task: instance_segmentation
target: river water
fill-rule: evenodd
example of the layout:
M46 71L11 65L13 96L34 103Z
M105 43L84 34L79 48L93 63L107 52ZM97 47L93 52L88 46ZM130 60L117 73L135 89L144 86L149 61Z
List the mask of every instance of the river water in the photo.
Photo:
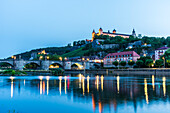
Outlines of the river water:
M155 75L147 76L122 76L116 75L118 76L92 75L88 75L87 74L85 78L82 74L77 74L73 75L69 74L63 77L47 76L37 76L15 77L6 77L0 76L0 113L63 113L161 113L170 113L170 77L166 76L153 76Z

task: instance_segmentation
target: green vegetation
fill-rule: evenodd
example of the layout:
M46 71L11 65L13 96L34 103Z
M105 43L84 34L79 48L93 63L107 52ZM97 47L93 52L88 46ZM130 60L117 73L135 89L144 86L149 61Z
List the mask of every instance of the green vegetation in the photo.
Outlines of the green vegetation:
M52 69L52 74L56 76L61 75L65 74L64 73L64 70L60 68L58 68L53 70Z
M5 70L1 73L3 74L8 75L26 75L27 73L23 71L16 70L8 69L9 70Z
M151 59L147 59L145 63L146 66L149 66L149 69L153 64L153 60Z
M62 47L50 47L44 48L36 49L29 51L19 54L15 55L17 59L18 59L20 55L22 59L29 60L31 58L31 54L34 53L38 53L42 51L42 50L46 50L44 51L50 55L60 55L70 52L74 50L73 47L69 46L71 45L69 43L68 46ZM7 58L10 59L11 59L11 57Z
M143 60L138 60L137 59L136 64L139 68L144 65L144 64Z
M26 64L25 67L25 69L37 69L39 66L38 65L34 63L29 63L31 64Z
M165 62L165 67L170 67L170 49L169 49L164 53L165 54L161 56L160 59L163 59Z
M85 53L89 52L89 50L83 50L83 48L79 48L79 49L73 51L62 55L62 57L71 57L80 56L84 56Z
M160 60L156 60L155 65L159 67L159 69L161 65L162 67L164 62L163 61L163 60L159 59Z
M73 42L73 46L80 46L85 44L86 43L85 40L78 40L80 41L75 41Z
M153 62L152 58L149 56L145 56L147 57L141 57L137 60L142 60L143 61L143 65L140 64L139 67L145 68L149 66L150 67L153 63ZM136 63L141 63L142 62L138 62ZM151 59L152 60L152 64L151 61ZM149 60L148 61L148 59L149 59ZM137 64L137 65L138 65L139 64Z
M121 60L120 65L124 67L125 65L126 67L126 61L122 61Z
M131 66L132 66L136 63L134 61L130 60L129 62L128 60L128 65Z
M111 63L117 67L119 64L119 62L118 61L115 61Z

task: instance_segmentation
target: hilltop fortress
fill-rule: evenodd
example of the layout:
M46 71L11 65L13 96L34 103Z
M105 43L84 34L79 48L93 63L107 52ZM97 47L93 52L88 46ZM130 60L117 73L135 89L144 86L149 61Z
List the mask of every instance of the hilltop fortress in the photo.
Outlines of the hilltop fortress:
M117 33L115 29L111 32L110 31L106 32L105 31L104 33L102 28L100 28L98 33L95 32L95 30L93 30L92 35L92 42L95 38L95 35L107 35L111 37L121 36L121 37L125 38L129 38L129 36L133 36L136 37L136 34L134 29L133 28L132 34L127 34Z

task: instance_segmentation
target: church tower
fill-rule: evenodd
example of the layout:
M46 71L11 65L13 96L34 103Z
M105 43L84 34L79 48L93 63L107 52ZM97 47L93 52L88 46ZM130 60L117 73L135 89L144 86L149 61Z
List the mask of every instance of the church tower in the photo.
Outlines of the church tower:
M114 28L113 33L116 33L116 30Z
M99 30L99 35L102 35L103 33L103 31L101 27Z
M132 34L132 36L136 37L135 29L133 29Z
M93 28L92 37L92 42L94 40L95 36L95 30Z

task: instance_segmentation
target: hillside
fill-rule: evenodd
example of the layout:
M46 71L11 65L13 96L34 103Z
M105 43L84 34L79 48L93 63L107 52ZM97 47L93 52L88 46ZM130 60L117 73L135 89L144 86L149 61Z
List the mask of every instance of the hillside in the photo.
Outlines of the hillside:
M26 60L30 59L32 53L38 53L42 51L42 50L46 50L44 51L50 55L55 54L60 55L65 54L69 52L74 51L76 48L77 50L77 48L70 46L67 46L63 47L52 47L42 48L36 49L22 53L14 55L14 57L15 55L18 60L19 56L23 57L21 58ZM7 58L9 59L12 57Z
M87 53L89 53L90 50L85 50L82 48L78 48L80 49L74 50L74 51L63 54L62 57L70 57L83 56Z

